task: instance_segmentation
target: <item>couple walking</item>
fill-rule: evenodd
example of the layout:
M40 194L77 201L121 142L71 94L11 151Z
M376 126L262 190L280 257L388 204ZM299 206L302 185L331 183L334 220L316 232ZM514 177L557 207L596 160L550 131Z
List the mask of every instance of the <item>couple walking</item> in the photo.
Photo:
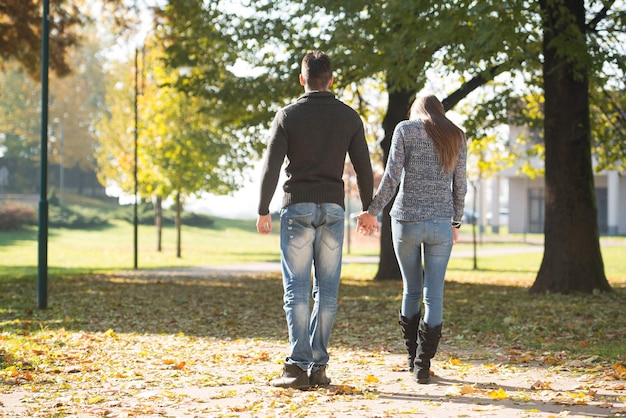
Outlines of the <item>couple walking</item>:
M313 51L303 57L299 79L305 93L293 103L279 110L272 123L263 169L257 223L258 233L268 234L273 230L269 206L277 186L281 168L285 164L286 180L283 185L280 231L281 264L284 290L283 301L289 333L290 350L281 376L270 382L272 386L303 389L328 386L330 382L326 370L329 359L328 347L336 312L341 269L344 232L344 186L342 178L346 153L354 166L363 212L358 215L357 228L361 233L370 234L380 230L376 216L393 198L399 188L391 210L393 243L403 279L403 295L399 321L408 354L408 366L419 383L428 383L430 376L430 361L436 352L441 334L444 278L453 243L457 242L466 191L466 146L464 132L446 118L442 104L434 95L419 94L410 108L408 120L399 123L394 130L390 153L382 180L374 197L372 169L362 121L354 110L336 98L330 91L333 81L331 59L322 51ZM426 309L421 317L421 301Z

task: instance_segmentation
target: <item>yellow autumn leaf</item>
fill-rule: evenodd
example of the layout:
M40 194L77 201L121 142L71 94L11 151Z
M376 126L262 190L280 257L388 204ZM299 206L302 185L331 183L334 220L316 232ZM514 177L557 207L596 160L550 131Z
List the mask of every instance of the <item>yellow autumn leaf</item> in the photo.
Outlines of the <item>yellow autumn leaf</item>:
M469 385L464 385L463 387L462 385L460 392L465 395L475 393L475 388Z
M232 398L238 395L236 390L225 390L227 391L223 391L211 397L214 399L219 399Z
M365 382L370 383L376 383L380 382L380 380L374 376L370 374L365 377Z
M113 338L116 337L116 334L113 329L108 329L104 334L105 336Z
M254 382L254 376L249 374L243 376L239 379L239 383L242 384L246 383L250 383Z
M87 400L87 404L90 405L92 405L101 402L103 399L103 397L99 395L97 395Z
M507 399L508 397L508 393L504 390L502 388L498 388L497 390L490 391L487 395L493 399L499 400L497 399Z
M460 359L457 359L450 357L448 363L453 366L457 366L461 364Z
M168 398L173 398L177 397L177 394L173 392L167 390L163 390L160 392L160 396L161 395Z

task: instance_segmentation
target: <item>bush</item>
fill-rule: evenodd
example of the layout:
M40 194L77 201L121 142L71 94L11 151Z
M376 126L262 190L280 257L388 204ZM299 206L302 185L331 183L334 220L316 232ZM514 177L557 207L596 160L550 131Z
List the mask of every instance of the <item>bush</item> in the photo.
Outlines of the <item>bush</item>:
M181 214L181 218L182 224L186 226L205 227L210 227L214 224L214 220L210 216L183 211ZM151 203L143 203L138 206L138 223L141 225L155 225L155 218L154 205ZM162 220L163 226L174 226L176 214L174 209L170 208L162 210ZM132 224L134 216L134 207L131 205L124 207L121 218Z
M99 211L95 209L86 208L78 206L60 206L53 204L49 206L48 217L48 222L49 226L76 229L86 229L105 226L109 224L109 221L106 216Z
M181 215L183 225L199 227L210 227L214 225L214 220L210 216L191 212L183 212Z
M0 230L18 230L27 226L37 225L37 214L35 209L29 206L16 202L0 203Z

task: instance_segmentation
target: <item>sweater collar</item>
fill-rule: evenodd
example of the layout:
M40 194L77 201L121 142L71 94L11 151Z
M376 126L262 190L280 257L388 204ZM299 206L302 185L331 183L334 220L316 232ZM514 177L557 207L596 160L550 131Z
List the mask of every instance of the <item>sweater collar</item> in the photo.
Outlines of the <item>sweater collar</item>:
M310 92L305 92L301 97L300 95L299 99L305 99L312 98L310 99L319 98L324 98L335 97L334 93L333 93L329 91L308 91Z

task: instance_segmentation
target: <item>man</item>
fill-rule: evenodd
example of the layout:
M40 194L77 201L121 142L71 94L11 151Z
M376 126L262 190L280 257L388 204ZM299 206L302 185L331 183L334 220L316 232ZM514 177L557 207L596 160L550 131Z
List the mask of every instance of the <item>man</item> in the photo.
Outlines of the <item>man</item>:
M326 375L326 367L329 359L328 348L330 336L337 310L337 297L341 271L344 230L344 186L342 178L346 154L348 154L355 170L363 210L367 210L373 194L373 175L362 121L354 110L340 101L329 91L333 81L331 60L322 51L312 51L303 57L299 79L306 92L297 101L278 111L272 123L262 176L260 199L258 208L257 231L262 234L270 234L272 227L269 205L275 192L283 162L287 178L283 186L284 195L282 200L280 241L284 294L284 307L289 333L290 352L285 362L282 376L270 382L272 386L303 389L330 385L330 380ZM312 311L309 307L311 294L314 302ZM311 281L312 265L315 273Z

